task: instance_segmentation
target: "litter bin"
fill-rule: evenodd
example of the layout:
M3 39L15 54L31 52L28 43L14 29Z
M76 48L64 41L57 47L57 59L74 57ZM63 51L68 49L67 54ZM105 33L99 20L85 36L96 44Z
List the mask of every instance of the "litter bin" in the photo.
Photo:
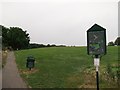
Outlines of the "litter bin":
M33 68L34 68L35 62L35 58L32 56L28 56L27 59L26 67L29 68L30 71L32 67Z

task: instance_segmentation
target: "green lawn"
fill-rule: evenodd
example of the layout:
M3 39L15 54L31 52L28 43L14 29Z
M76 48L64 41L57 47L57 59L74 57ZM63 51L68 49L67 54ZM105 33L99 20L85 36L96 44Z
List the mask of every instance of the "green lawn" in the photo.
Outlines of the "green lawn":
M51 48L47 48L31 49L27 50L15 51L16 61L21 75L29 86L33 88L92 88L96 87L96 81L95 77L96 73L95 72L95 68L93 64L93 59L91 56L87 55L87 48L85 47L55 47ZM112 87L117 87L117 83L116 74L118 62L118 48L117 46L115 47L108 47L107 55L103 56L100 63L100 86L101 88ZM29 71L26 67L26 57L30 55L34 56L36 61L35 64L35 68L31 71ZM110 66L110 72L108 75L108 66ZM111 73L115 74L113 76L114 79L112 79L112 77Z

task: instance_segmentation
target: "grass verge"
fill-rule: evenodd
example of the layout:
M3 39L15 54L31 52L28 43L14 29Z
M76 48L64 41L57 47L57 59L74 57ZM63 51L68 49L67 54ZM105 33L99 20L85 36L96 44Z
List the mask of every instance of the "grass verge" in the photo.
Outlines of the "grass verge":
M17 51L15 52L16 60L21 76L24 78L28 85L32 87L33 88L92 88L96 87L96 78L95 68L93 64L93 59L92 57L87 55L87 52L86 47L55 47L53 48L45 48L33 49ZM112 66L116 66L117 68L118 62L118 47L108 47L107 55L103 56L100 63L100 87L103 88L116 88L117 86L117 81L112 79L112 78L108 72L107 69L108 62L112 67L111 71L115 73L118 71ZM28 71L28 70L26 67L26 57L30 55L34 56L36 61L35 63L35 67L32 71ZM115 77L118 75L114 74L114 78ZM109 76L109 80L108 78Z
M4 67L5 66L7 57L8 51L2 51L2 67Z

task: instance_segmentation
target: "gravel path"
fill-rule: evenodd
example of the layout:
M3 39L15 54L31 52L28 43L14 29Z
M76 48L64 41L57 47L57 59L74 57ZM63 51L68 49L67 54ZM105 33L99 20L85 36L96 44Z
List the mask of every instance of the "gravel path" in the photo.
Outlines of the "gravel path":
M20 76L16 65L15 59L14 52L9 52L8 55L7 59L6 64L3 69L2 74L2 88L27 88L27 86Z

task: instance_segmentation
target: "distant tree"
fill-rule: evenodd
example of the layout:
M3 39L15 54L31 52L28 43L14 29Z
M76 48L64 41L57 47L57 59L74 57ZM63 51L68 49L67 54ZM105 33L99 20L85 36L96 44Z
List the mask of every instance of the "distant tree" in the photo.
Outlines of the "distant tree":
M27 31L23 31L21 28L17 27L13 27L7 28L3 26L2 27L2 41L4 46L7 47L11 46L14 50L19 49L23 49L28 48L29 42L30 41L29 34L28 35Z
M0 25L0 36L2 36L2 25Z
M42 44L30 43L29 46L29 48L41 48L46 47L46 46Z
M9 28L7 28L3 26L1 26L2 28L2 47L7 47L8 45L9 38L8 40L8 38Z
M114 46L114 45L113 41L112 41L108 43L108 46Z
M2 26L0 24L0 51L2 47Z
M30 39L29 36L30 35L26 32L28 31L24 31L20 28L16 27L10 27L10 30L8 36L9 42L9 46L12 46L13 49L24 49L28 47Z
M48 44L47 45L46 47L50 47L52 45Z
M52 44L51 47L56 47L56 45L54 44Z
M120 44L120 37L118 37L115 41L115 45L119 46Z

